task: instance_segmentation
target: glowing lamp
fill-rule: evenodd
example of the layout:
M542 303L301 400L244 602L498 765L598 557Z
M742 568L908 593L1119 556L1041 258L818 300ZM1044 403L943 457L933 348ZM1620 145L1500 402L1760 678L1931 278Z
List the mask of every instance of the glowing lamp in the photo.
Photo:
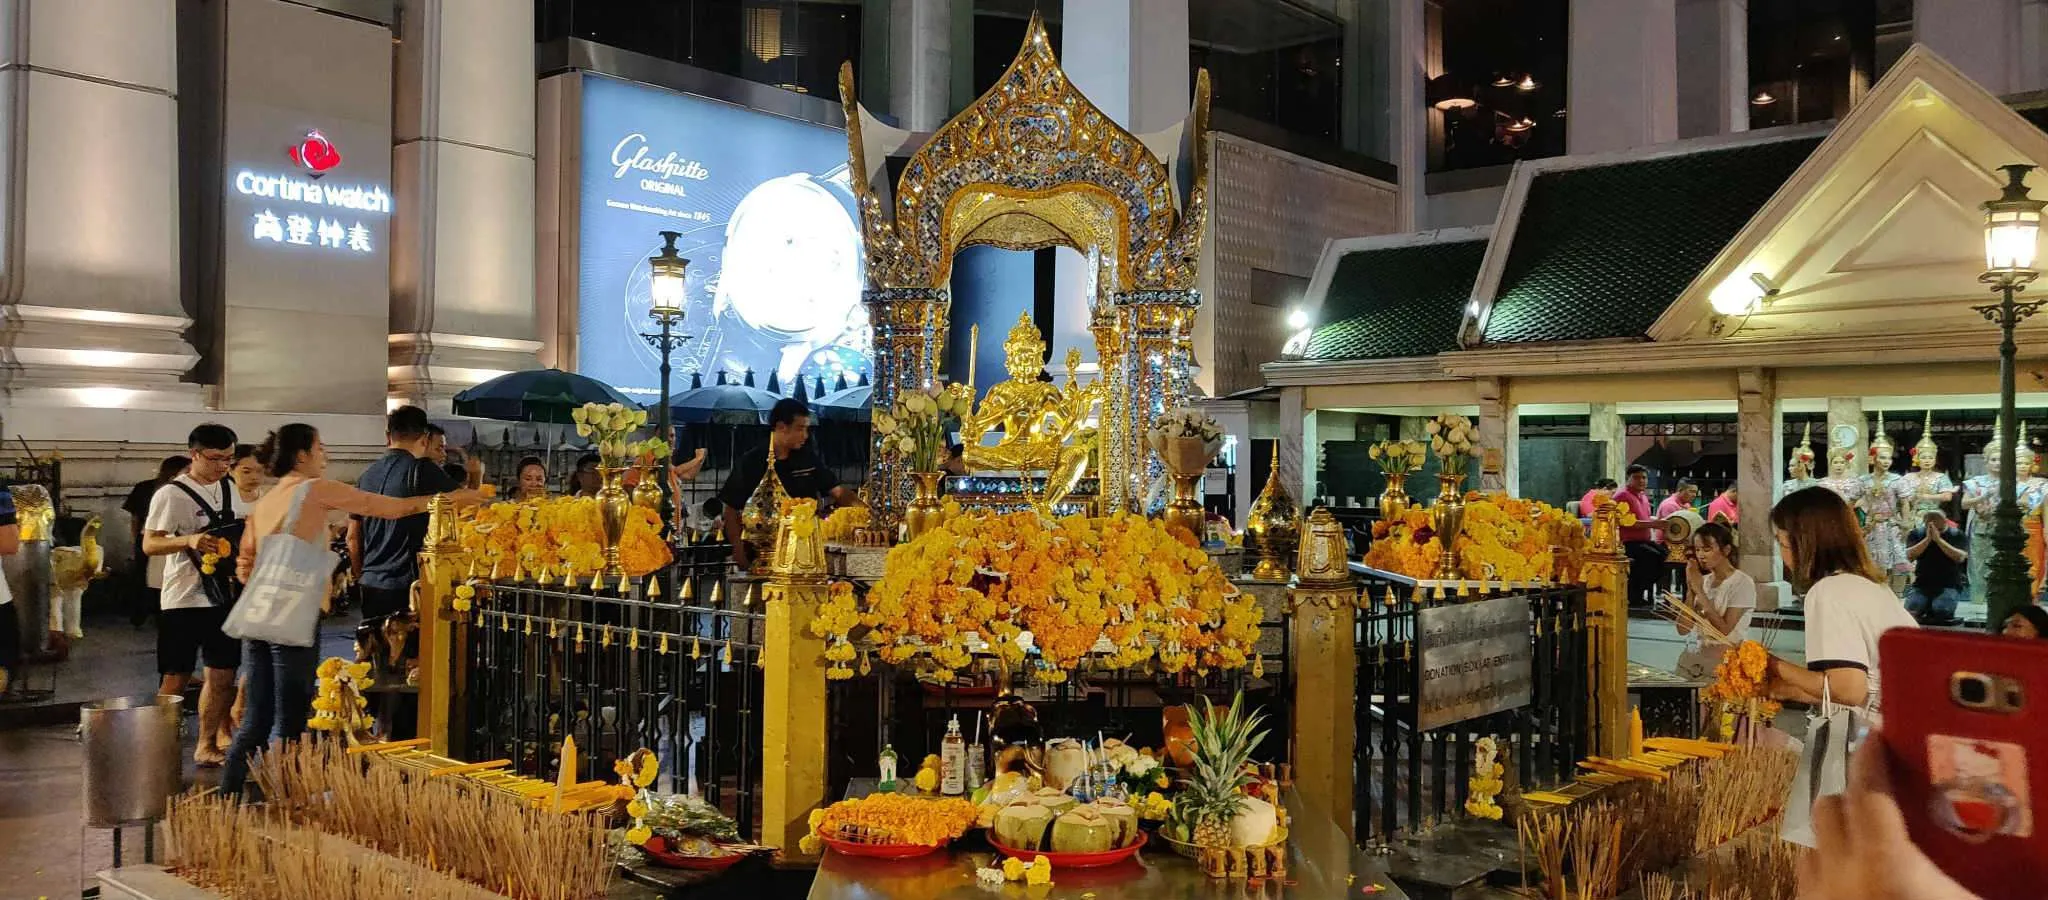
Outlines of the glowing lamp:
M1984 203L1987 277L2029 281L2036 275L2035 266L2042 212L2048 202L2031 198L2023 182L2034 166L2023 164L2001 166L2009 179L2000 198Z
M689 261L678 254L675 244L680 235L673 231L661 231L664 245L660 252L650 258L651 315L657 318L673 318L682 316L685 297L686 270Z

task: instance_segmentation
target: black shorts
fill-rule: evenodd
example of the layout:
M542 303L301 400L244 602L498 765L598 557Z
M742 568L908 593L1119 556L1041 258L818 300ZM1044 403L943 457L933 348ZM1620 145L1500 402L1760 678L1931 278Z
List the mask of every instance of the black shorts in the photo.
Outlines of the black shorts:
M160 675L189 675L200 661L209 669L237 669L241 662L241 642L224 634L221 628L227 613L222 607L165 609L159 613L157 653Z

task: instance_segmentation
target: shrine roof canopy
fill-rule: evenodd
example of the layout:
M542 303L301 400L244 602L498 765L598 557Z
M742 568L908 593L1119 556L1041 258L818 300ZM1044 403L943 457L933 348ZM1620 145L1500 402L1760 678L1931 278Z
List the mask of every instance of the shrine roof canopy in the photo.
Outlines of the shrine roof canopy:
M1463 229L1449 238L1390 246L1384 240L1365 239L1358 247L1336 254L1314 331L1303 357L1308 360L1354 360L1428 356L1457 348L1459 330L1487 244L1484 230Z

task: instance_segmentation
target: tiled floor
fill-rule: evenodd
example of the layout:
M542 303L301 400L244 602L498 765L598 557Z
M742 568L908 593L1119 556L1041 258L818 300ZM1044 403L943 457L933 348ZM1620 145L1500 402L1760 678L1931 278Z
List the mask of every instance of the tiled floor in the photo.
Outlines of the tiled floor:
M83 754L73 712L66 712L69 724L0 729L0 859L9 863L0 898L67 900L78 897L87 876L112 862L111 832L83 827ZM31 686L56 689L52 703L73 705L103 698L152 693L158 681L154 657L154 630L133 630L124 619L87 622L87 638L77 644L69 661L31 672ZM322 655L349 655L353 623L336 620L322 625ZM186 784L213 784L219 770L201 770L190 765L192 719L186 719ZM125 837L124 860L139 861L142 855L142 831L131 827ZM8 710L0 709L0 725L7 721Z

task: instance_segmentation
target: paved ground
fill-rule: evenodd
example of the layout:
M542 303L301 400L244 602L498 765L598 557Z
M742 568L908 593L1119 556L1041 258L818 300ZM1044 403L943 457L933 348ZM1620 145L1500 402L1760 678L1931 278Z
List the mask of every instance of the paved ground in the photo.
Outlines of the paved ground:
M88 875L112 863L111 831L83 827L83 751L77 735L75 705L93 700L154 692L158 679L154 658L154 630L133 630L124 619L87 622L87 638L78 644L70 661L33 670L31 686L56 689L55 710L34 711L0 708L0 859L8 863L8 873L0 888L0 898L67 900L78 897ZM333 620L322 626L323 655L349 655L353 621ZM219 770L200 770L190 764L194 720L188 716L184 746L186 784L213 785ZM130 828L124 841L124 859L139 862L142 852L142 831ZM39 718L47 722L53 716L67 723L8 728L7 723Z

